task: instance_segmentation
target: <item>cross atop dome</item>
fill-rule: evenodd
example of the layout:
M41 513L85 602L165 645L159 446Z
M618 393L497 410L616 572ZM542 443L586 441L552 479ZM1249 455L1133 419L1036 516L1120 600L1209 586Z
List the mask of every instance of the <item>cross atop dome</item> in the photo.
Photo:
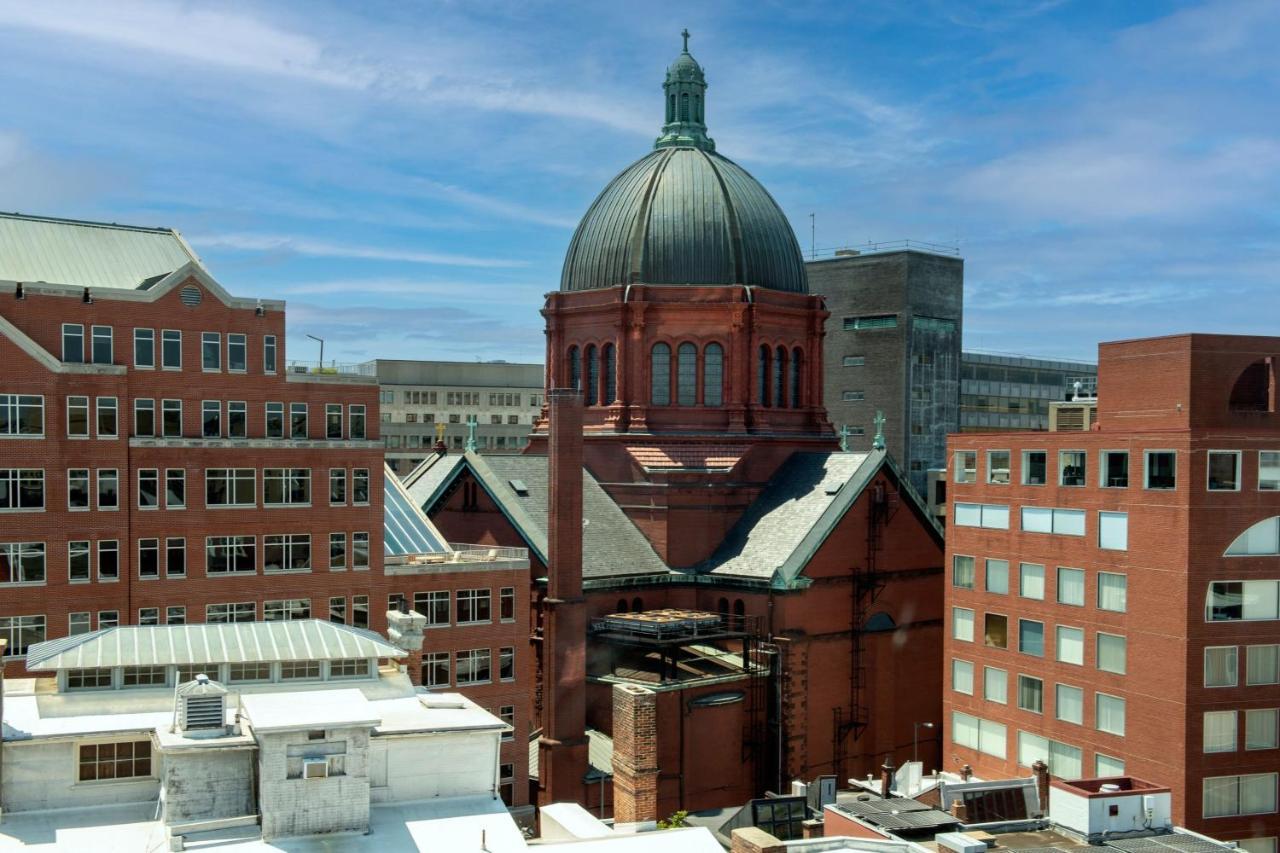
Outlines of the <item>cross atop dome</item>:
M688 54L688 42L690 34L686 27L685 29L683 29L681 34L683 39L683 53Z
M715 142L707 135L704 117L705 93L707 86L703 69L689 53L688 44L690 34L687 28L680 31L683 42L682 52L668 68L664 84L666 116L661 135L655 142L655 148L678 147L693 147L708 151L715 151Z

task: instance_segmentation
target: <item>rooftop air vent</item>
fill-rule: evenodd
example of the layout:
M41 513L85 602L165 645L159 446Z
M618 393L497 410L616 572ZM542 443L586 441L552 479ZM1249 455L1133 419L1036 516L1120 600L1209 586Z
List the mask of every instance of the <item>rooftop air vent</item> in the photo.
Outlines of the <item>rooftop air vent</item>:
M189 307L194 307L200 304L202 300L202 294L200 289L194 285L185 285L180 292L180 298L182 303Z
M203 674L198 674L193 681L179 685L176 691L178 730L184 733L188 732L206 734L221 732L225 730L226 708L226 689Z

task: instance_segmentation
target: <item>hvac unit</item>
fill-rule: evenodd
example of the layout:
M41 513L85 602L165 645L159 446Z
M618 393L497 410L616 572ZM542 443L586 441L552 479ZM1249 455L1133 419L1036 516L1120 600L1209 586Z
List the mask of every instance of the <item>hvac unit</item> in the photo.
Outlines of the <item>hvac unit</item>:
M320 779L327 778L329 774L329 767L327 758L306 758L303 762L303 779Z

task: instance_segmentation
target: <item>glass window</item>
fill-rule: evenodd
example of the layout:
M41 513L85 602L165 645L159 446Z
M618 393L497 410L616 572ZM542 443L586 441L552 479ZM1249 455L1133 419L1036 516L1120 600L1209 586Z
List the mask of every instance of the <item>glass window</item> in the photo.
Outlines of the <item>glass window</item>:
M515 651L514 647L501 647L499 650L499 679L503 681L513 681L515 678Z
M220 334L215 332L203 332L201 338L202 369L206 371L219 371L221 367L221 345Z
M1085 535L1085 512L1081 510L1053 509L1052 530L1053 534L1080 536Z
M1204 679L1205 687L1235 687L1238 682L1238 650L1236 646L1222 646L1220 647L1205 647L1204 652Z
M1125 714L1126 704L1125 699L1101 693L1096 693L1096 728L1101 731L1123 736L1125 732Z
M1127 608L1127 576L1122 574L1098 572L1097 608L1101 610L1116 612L1125 612Z
M103 780L113 780L152 777L151 741L147 740L90 744L81 744L78 748L78 771L77 780L82 783Z
M987 592L997 594L1007 594L1009 583L1009 564L1007 560L986 559L985 587Z
M364 440L366 436L366 407L362 404L350 404L348 408L348 424L349 438L356 440ZM430 422L429 417L424 415L424 422ZM517 423L513 419L511 423Z
M427 627L440 627L450 625L450 592L447 590L437 591L419 592L414 594L414 610L424 616L427 621Z
M456 653L456 676L458 687L470 684L488 683L491 679L491 654L489 648L460 651Z
M155 331L151 329L134 329L134 369L151 369L155 367Z
M269 374L274 374L277 370L277 343L276 336L272 335L266 335L263 340L264 342L264 373Z
M214 536L206 537L206 573L210 575L220 575L236 573L256 573L256 538L251 536Z
M44 615L30 615L28 616L0 616L0 638L7 640L6 655L17 657L26 655L29 645L46 641L46 624Z
M1127 663L1127 641L1124 636L1108 634L1100 632L1097 635L1097 666L1099 670L1125 675Z
M1086 486L1087 453L1083 451L1059 451L1059 483L1063 486Z
M352 500L355 505L367 505L369 501L370 476L369 469L361 468L352 469Z
M182 369L181 332L177 330L162 330L162 347L161 351L162 365L164 369L178 370Z
M117 469L99 469L97 473L98 489L98 510L113 510L119 507L119 494L118 473Z
M231 438L247 438L247 404L243 401L228 401L227 406L227 436Z
M966 608L953 607L953 639L969 642L973 642L974 632L974 611Z
M975 589L975 558L971 556L953 555L953 586L965 589Z
M704 349L703 379L704 391L703 389L704 404L708 406L720 406L723 402L723 349L719 343L711 343Z
M1207 753L1220 752L1231 752L1236 750L1237 738L1237 714L1235 710L1205 712L1203 716L1203 751Z
M256 470L252 468L242 469L205 469L206 499L205 503L207 507L225 507L230 506L251 507L256 506Z
M301 403L295 402L290 404L290 437L294 439L308 439L308 406L306 402Z
M208 438L221 438L221 401L202 401L202 436Z
M1127 488L1129 478L1129 453L1125 451L1102 451L1102 479L1101 486L1105 488Z
M138 469L138 507L142 509L156 509L159 505L159 469Z
M1055 715L1057 719L1083 726L1084 718L1084 691L1080 688L1063 684L1055 684Z
M994 484L1008 484L1010 480L1010 452L1006 450L998 450L996 451L988 451L987 458L987 482Z
M1261 685L1280 684L1280 645L1251 645L1246 648L1246 684L1252 686Z
M90 478L89 469L68 469L67 474L67 493L68 509L73 511L80 510L87 510L91 508Z
M669 345L665 343L658 343L651 349L651 404L657 406L667 406L671 404L670 393L670 378L671 350Z
M491 591L487 589L468 589L466 590L458 590L455 596L456 601L457 623L462 624L491 621Z
M697 404L696 388L697 380L697 349L693 343L683 342L677 348L677 403L682 406L692 406Z
M70 613L68 618L69 630L68 632L69 636L73 636L90 632L92 630L91 623L92 616L90 612L84 611Z
M500 589L500 620L503 622L515 622L516 610L515 587L504 587Z
M330 570L344 570L347 566L346 533L338 533L330 533L329 538L329 566Z
M102 438L118 438L118 402L116 397L97 397L96 402L96 413L97 437Z
M150 437L155 435L156 422L155 417L155 399L136 398L134 402L134 434L141 437Z
M68 541L68 567L69 583L88 583L91 579L91 551L90 542L86 540Z
M1064 626L1056 626L1056 659L1060 662L1077 665L1083 665L1084 649L1084 633L1082 629Z
M0 543L0 586L14 584L44 584L46 579L45 544L41 542L28 542L24 543Z
M62 324L62 362L85 363L84 336L84 330L81 324Z
M369 556L370 552L369 535L367 532L352 532L352 568L355 570L364 570L369 568Z
M44 397L39 395L0 394L0 436L30 436L37 437L44 435Z
M984 697L987 700L1007 705L1007 672L1001 668L989 667L984 667Z
M1098 543L1100 548L1110 550L1127 550L1128 522L1128 512L1111 512L1099 511Z
M267 438L284 438L284 404L280 402L268 402L265 406L265 433Z
M1046 483L1047 451L1022 451L1022 485L1042 485Z
M977 451L956 451L954 455L954 483L977 483Z
M447 652L430 652L422 654L422 684L427 687L449 687L451 682L451 655Z
M1085 571L1078 569L1059 567L1057 571L1057 595L1058 603L1075 606L1084 606L1085 600Z
M1258 466L1258 489L1264 491L1280 491L1280 451L1260 451Z
M263 468L263 506L309 506L311 499L311 469L301 468Z
M1176 451L1145 451L1145 484L1147 489L1173 490L1176 486Z
M162 419L161 424L163 437L181 437L183 429L182 420L182 401L178 399L164 399L162 403Z
M1274 749L1280 747L1280 730L1278 726L1280 722L1280 710L1273 708L1269 709L1254 709L1245 711L1245 750Z
M119 544L117 540L99 540L97 544L98 554L98 577L100 582L111 582L119 579Z
M352 626L360 628L369 628L369 600L367 595L357 595L352 597Z
M1207 482L1207 488L1211 491L1239 491L1240 485L1241 451L1208 451Z
M1043 683L1041 679L1026 675L1018 675L1018 707L1023 710L1035 713L1043 713Z
M368 659L347 659L345 660L337 660L329 662L329 678L350 678L367 677L370 671Z
M1265 580L1261 581L1235 581L1213 582L1209 586L1206 608L1207 621L1274 620L1280 617L1280 582Z
M310 660L302 661L285 661L280 663L280 680L319 680L321 676L320 661Z
M168 537L166 541L166 576L172 578L184 577L186 573L185 539L181 537ZM174 624L173 617L169 616L169 623Z
M242 602L240 603L214 604L206 605L206 623L238 623L256 621L256 604L252 602Z
M972 662L956 659L952 660L952 687L954 691L972 696L974 687L974 671Z
M1204 777L1203 782L1202 814L1204 818L1254 814L1269 814L1277 811L1277 772L1257 774L1215 777Z
M67 437L88 437L90 433L89 402L89 396L67 396Z
M264 550L263 569L265 573L303 571L311 571L311 538L309 534L285 534L281 535L265 535L263 542Z
M1125 764L1123 760L1099 753L1095 753L1095 776L1099 778L1105 778L1125 775Z
M1049 508L1025 506L1021 508L1021 525L1024 532L1047 533L1052 533L1053 527L1053 509Z
M342 437L342 422L343 408L341 404L326 404L325 408L326 418L325 422L326 426L326 438L330 440L340 440Z
M282 600L270 600L264 601L263 610L263 621L271 621L301 620L310 618L310 604L309 599L286 599Z
M1002 614L988 613L984 617L984 644L989 647L1004 649L1008 647L1008 617Z
M245 372L247 368L247 342L246 335L241 333L228 333L227 338L227 350L228 370L232 372Z
M92 360L94 364L113 364L113 327L94 325L92 329Z
M1040 657L1044 656L1044 626L1042 622L1033 620L1019 619L1019 652L1026 654Z
M1020 567L1020 596L1043 601L1045 585L1045 573L1044 566L1040 564L1022 563Z

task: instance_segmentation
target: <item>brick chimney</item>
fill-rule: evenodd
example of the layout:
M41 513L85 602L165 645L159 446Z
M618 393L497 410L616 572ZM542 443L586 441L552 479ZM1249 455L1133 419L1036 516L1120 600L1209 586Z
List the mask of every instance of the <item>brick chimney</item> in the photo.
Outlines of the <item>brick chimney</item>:
M758 827L746 827L732 830L730 853L785 853L786 845L775 837Z
M1041 817L1047 816L1049 809L1049 800L1050 778L1048 765L1042 760L1038 759L1032 765L1032 769L1035 780L1037 794L1039 801L1039 809Z
M612 763L614 778L613 808L615 823L642 823L657 820L657 786L659 769L657 762L657 696L652 690L638 685L618 684L613 687L613 730L614 746Z
M895 767L890 756L886 756L885 762L881 768L881 794L884 799L891 799Z
M586 708L585 701L586 617L582 593L583 469L583 400L580 390L551 389L547 395L549 424L548 589L542 603L544 610L543 660L544 725L540 743L540 805L561 802L579 802L583 795L583 779L588 768L585 728Z
M961 798L958 797L951 802L950 813L960 823L967 823L968 818L967 813L967 806Z

